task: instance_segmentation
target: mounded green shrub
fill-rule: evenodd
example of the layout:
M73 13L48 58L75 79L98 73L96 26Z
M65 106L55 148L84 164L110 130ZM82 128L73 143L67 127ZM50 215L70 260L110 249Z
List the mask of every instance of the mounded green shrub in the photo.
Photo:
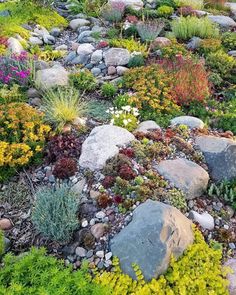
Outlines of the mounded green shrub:
M1 257L4 253L5 246L4 241L4 236L2 230L0 230L0 259Z
M42 248L40 249L32 248L29 252L19 256L14 256L11 254L6 254L3 260L5 266L0 269L0 295L80 295L106 295L110 294L106 288L98 285L92 281L90 276L85 268L79 271L73 272L71 267L64 267L63 261L58 260L54 257L45 255L46 251Z
M216 24L215 24L210 20L206 17L202 18L198 18L194 16L190 16L186 17L181 16L179 19L173 21L172 24L172 30L174 34L177 39L186 40L187 40L195 36L195 37L206 38L217 38L219 35L219 30Z

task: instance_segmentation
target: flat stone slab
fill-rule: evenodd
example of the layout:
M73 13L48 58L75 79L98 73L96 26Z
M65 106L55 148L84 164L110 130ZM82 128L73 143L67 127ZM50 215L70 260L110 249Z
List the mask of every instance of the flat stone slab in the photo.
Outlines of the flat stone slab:
M208 173L202 167L195 163L186 159L179 158L174 160L164 160L159 163L155 168L158 172L161 175L170 182L170 184L183 191L185 195L186 199L193 199L202 195L207 188L209 177Z
M202 129L204 126L205 125L203 121L198 118L191 116L180 116L171 120L171 126L181 125L185 125L189 127L191 129L198 128Z
M209 170L210 175L213 180L217 181L221 181L225 179L230 180L236 177L236 141L226 138L217 137L213 136L200 136L196 138L196 144L204 154Z
M132 266L133 263L137 264L140 268L146 280L150 280L157 277L165 272L168 268L171 255L172 255L178 258L183 252L193 241L192 225L191 221L184 216L180 211L173 207L157 201L148 200L136 208L133 213L132 221L113 238L110 243L112 253L119 258L122 271L130 276L134 279L136 279Z
M79 161L79 165L83 168L88 168L92 171L102 169L105 165L107 160L111 158L116 155L119 151L118 146L121 146L127 144L135 139L134 135L125 129L117 126L108 125L99 126L94 128L91 132L89 136L84 142L82 146L82 150L81 155Z

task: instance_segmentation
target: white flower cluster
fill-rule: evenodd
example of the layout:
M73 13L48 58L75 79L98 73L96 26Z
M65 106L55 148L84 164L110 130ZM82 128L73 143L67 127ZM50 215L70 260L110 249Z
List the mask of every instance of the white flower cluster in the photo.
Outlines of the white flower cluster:
M113 118L110 123L113 125L115 120L121 117L125 118L123 120L124 127L125 126L126 126L133 121L128 117L131 115L135 117L137 117L139 116L139 112L137 108L126 105L128 106L125 106L121 107L121 110L117 110L119 109L113 107L109 108L106 112L111 114Z

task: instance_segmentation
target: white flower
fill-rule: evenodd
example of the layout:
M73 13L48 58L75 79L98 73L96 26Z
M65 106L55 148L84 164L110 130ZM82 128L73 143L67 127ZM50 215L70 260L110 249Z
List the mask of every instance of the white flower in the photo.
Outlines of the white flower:
M128 125L128 120L124 119L123 122L125 126Z
M110 124L113 125L114 123L114 119L111 119Z

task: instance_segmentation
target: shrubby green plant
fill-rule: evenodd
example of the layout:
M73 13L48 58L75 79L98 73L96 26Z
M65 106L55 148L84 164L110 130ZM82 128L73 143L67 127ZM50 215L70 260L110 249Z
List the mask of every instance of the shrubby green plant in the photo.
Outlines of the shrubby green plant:
M23 92L20 86L16 84L13 84L13 85L9 87L8 85L3 85L2 89L1 87L0 90L0 103L20 102L21 102L26 100L26 96Z
M101 95L107 98L113 98L117 92L118 89L117 88L114 84L107 82L105 83L101 86Z
M78 227L78 221L77 212L79 204L78 196L76 194L70 187L62 183L59 187L53 188L43 188L36 193L36 198L35 205L32 216L32 220L35 227L38 231L48 238L62 243L67 242L70 240L74 230Z
M138 54L136 54L130 58L128 65L129 68L139 67L144 66L145 62L145 60L143 56L144 55Z
M197 49L199 53L205 55L205 56L209 54L210 53L215 52L221 49L221 40L219 39L205 39L201 41L200 44L199 48Z
M190 6L195 9L202 9L204 4L204 1L202 0L174 0L177 6L180 7L186 6Z
M236 59L235 61L234 57L230 56L222 50L217 50L219 51L209 53L206 59L206 65L214 72L218 73L222 78L230 76L231 72L236 66Z
M221 38L223 46L228 50L235 50L236 46L236 32L227 32L223 34L222 34Z
M9 10L12 17L8 17L6 22L6 17L0 17L0 21L1 35L6 36L13 36L16 34L20 34L22 38L27 38L30 36L29 31L23 28L21 24L29 23L38 24L43 26L48 29L58 26L67 26L67 21L53 10L49 8L40 6L36 3L31 1L9 1L5 3L1 3L0 10Z
M219 198L222 198L236 209L236 179L230 181L229 180L225 180L221 182L218 184L212 183L209 188L208 191L208 195L212 197L215 196Z
M97 87L97 81L93 74L88 70L86 69L80 71L75 73L71 73L69 77L71 85L82 92L89 92L95 90Z
M56 89L51 89L47 90L44 94L42 108L45 114L45 121L53 125L56 130L62 130L65 125L73 123L76 118L81 117L84 113L86 109L87 104L83 101L79 97L78 91L74 88L70 87L69 88L65 87L60 87Z
M81 269L76 271L72 271L72 267L65 267L63 261L59 260L52 256L46 255L46 250L43 248L40 249L33 248L27 253L17 256L10 254L5 255L3 262L3 267L0 268L0 294L3 295L9 294L14 295L34 295L38 294L63 295L67 294L70 295L106 295L110 294L110 288L100 286L92 281L92 278L89 274L85 266Z
M157 13L160 17L168 17L172 15L174 11L174 10L171 6L163 5L159 7L158 6Z
M122 95L118 95L113 102L116 108L117 107L119 109L124 106L128 105L129 96L128 94L124 94Z
M102 100L91 100L87 102L87 109L85 115L94 118L100 121L106 121L110 119L110 115L105 111L112 106L111 102Z
M172 22L172 30L174 34L177 39L186 40L187 40L193 37L193 36L203 38L217 38L219 35L219 30L216 24L215 24L210 20L206 17L200 18L198 18L194 16L190 16L186 17L180 16L180 18Z

